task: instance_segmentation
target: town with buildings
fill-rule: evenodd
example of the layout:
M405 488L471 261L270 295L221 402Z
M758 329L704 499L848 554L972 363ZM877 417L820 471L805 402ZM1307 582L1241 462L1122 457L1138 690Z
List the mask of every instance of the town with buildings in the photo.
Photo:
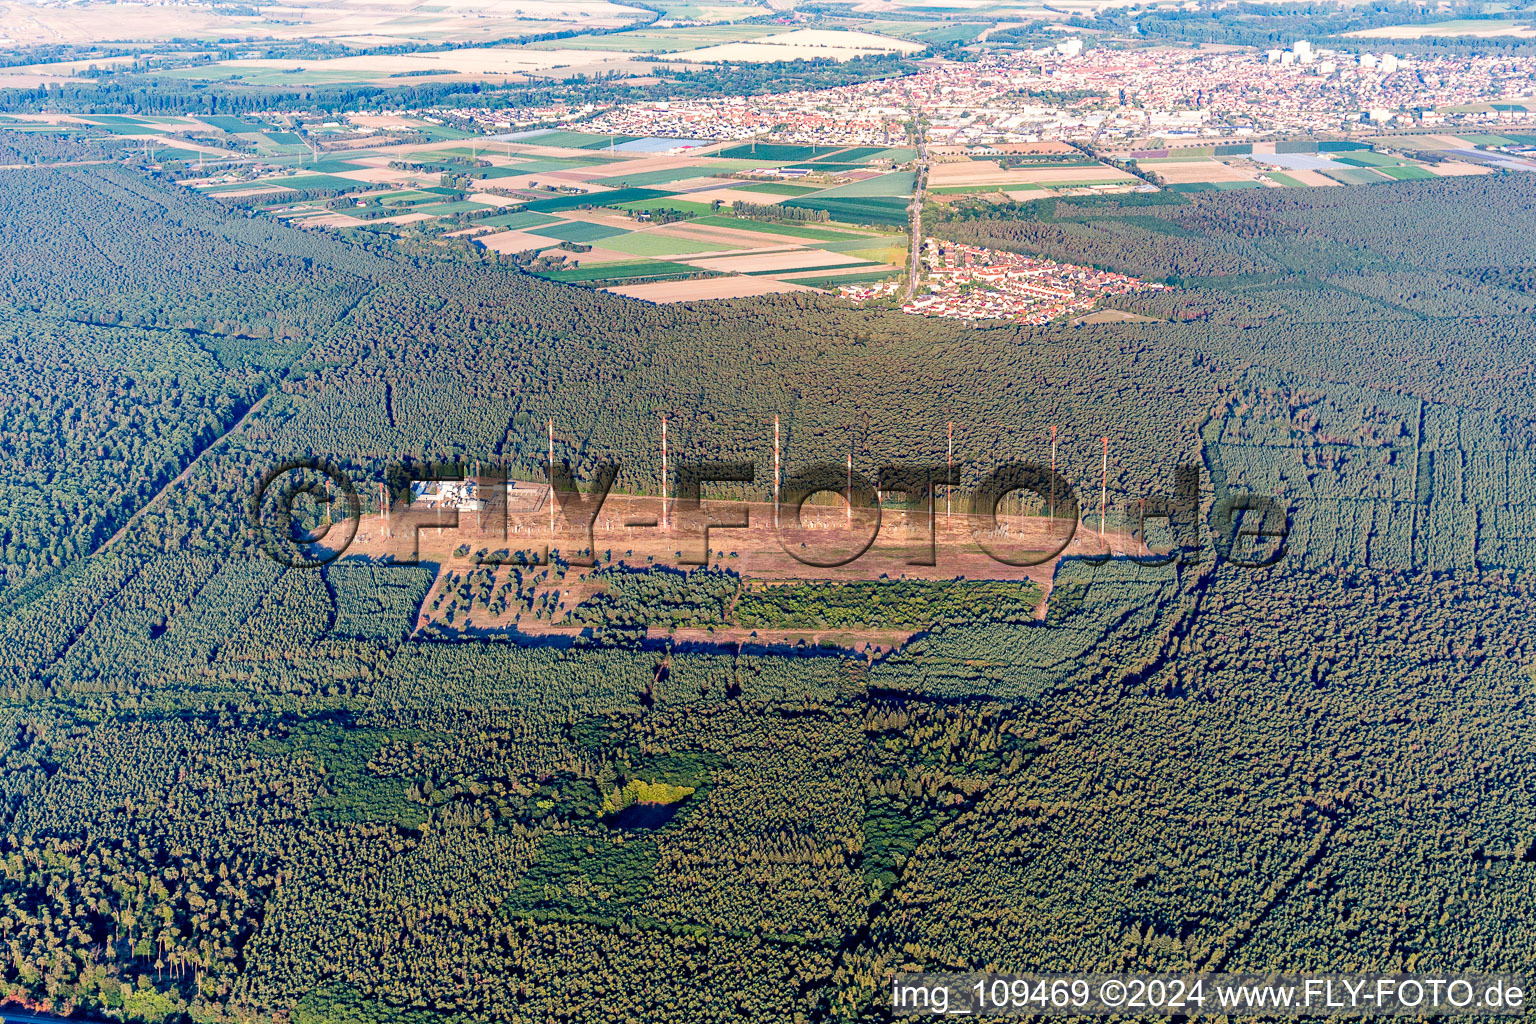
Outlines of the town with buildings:
M1104 296L1160 290L1166 286L1107 271L1020 254L928 239L924 242L921 262L924 272L917 294L900 308L907 313L970 320L1006 319L1026 324L1040 324L1093 310ZM866 295L854 289L844 289L844 295L857 299L893 294L870 288Z
M1525 56L1460 55L1401 57L1375 49L1347 52L1313 47L1303 39L1284 50L1223 50L1085 48L1074 38L1051 49L986 54L974 61L931 60L918 75L820 90L627 105L579 120L582 130L709 140L770 139L805 144L893 146L902 143L915 113L924 119L929 142L940 145L1024 142L1052 139L1105 141L1168 138L1258 137L1309 132L1379 131L1386 125L1494 124L1509 112L1455 108L1508 103L1533 94L1536 58Z

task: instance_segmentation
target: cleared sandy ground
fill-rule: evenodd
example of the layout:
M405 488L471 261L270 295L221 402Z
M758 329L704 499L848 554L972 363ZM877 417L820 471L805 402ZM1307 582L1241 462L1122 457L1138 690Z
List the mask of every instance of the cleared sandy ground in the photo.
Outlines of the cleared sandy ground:
M558 244L558 240L522 231L504 231L479 237L478 241L487 248L498 253L514 253L537 249L548 248Z
M567 261L574 266L584 266L602 263L625 261L632 261L640 258L631 254L595 247L589 251L577 254L570 254L572 258Z
M813 270L819 267L851 262L853 258L845 254L806 249L798 249L784 252L728 257L710 256L698 257L677 257L678 261L706 269L743 273L773 271Z
M520 201L503 196L482 192L472 192L467 195L468 201L496 206L503 206L512 205Z
M1139 323L1158 322L1156 319L1132 312L1116 309L1101 309L1072 320L1072 324L1096 325L1118 323Z
M1493 169L1489 166L1460 161L1445 161L1440 163L1425 165L1428 170L1438 176L1483 175L1492 173Z
M699 280L673 281L613 287L604 290L630 297L657 303L664 303L752 296L787 292L812 290L803 286L764 277L748 277L732 276Z
M707 556L701 529L700 512L728 521L748 521L747 528L712 528L707 558L740 573L748 585L768 586L807 581L842 583L883 578L1032 580L1048 600L1058 559L1046 556L1064 545L1063 555L1147 554L1141 539L1114 531L1103 535L1088 522L1002 515L986 522L957 511L951 518L940 507L935 517L890 508L882 512L873 544L868 542L875 523L866 510L849 515L844 505L806 505L800 525L783 519L778 530L771 504L704 501L702 510L688 511L674 501L665 517L656 497L609 495L589 536L596 552L632 566L677 566L679 551L696 560ZM557 514L552 530L547 488L527 484L533 500L509 508L508 515L483 524L474 513L460 513L457 528L414 530L413 513L397 509L387 532L379 516L362 517L347 554L423 561L438 566L440 583L445 570L468 571L478 550L555 550L570 553L587 547L588 535ZM500 621L475 614L477 627L542 633L577 632L580 626L553 626L547 621L520 621L511 609ZM595 592L585 569L574 567L559 582L562 609ZM695 638L718 643L748 639L748 629L718 628ZM906 638L883 629L850 633L846 638L890 644ZM991 557L978 545L978 538L1016 560L1043 559L1038 565L1009 564ZM825 562L831 554L853 559L837 566L806 565L792 550ZM934 565L912 564L927 554L932 543ZM775 634L769 631L749 634L759 643ZM660 524L647 527L625 526L638 520ZM417 626L429 621L430 611L424 611ZM808 630L814 638L833 631ZM1046 599L1035 612L1044 616ZM464 544L471 554L455 553Z
M1254 180L1255 174L1215 160L1194 161L1139 161L1138 166L1146 171L1158 174L1171 184L1206 182L1221 182Z

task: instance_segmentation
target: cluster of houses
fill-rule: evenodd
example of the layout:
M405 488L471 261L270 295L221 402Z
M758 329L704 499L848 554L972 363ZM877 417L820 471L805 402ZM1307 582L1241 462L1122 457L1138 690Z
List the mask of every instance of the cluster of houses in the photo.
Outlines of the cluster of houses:
M715 140L768 140L805 144L901 146L907 143L906 126L916 108L929 120L929 144L967 146L1048 139L1251 136L1340 130L1344 124L1393 118L1476 123L1498 115L1470 110L1447 115L1443 110L1531 95L1536 77L1536 56L1448 54L1413 58L1318 49L1298 40L1291 49L1271 51L1083 48L1075 38L1063 45L1034 51L985 53L977 61L931 61L916 75L837 87L761 96L633 103L572 125L588 131Z
M1044 324L1062 316L1090 311L1103 296L1160 289L1164 287L1121 274L1019 254L930 239L925 241L922 262L925 271L920 292L901 308L908 313L965 319L1007 319L1030 324Z

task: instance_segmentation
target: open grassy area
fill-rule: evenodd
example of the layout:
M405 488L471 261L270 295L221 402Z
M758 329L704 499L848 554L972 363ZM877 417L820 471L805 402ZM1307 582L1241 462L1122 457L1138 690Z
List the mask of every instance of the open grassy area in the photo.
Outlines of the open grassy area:
M879 176L823 190L815 194L815 198L838 199L872 197L905 197L911 195L915 182L914 173L905 171L894 171Z
M546 199L533 200L526 204L525 209L541 212L548 212L595 205L614 206L626 203L666 198L668 194L652 189L626 188L600 193L585 193L553 196Z
M1416 165L1404 165L1376 168L1379 172L1397 180L1422 180L1436 178L1435 174L1427 169Z
M849 233L785 222L767 222L721 215L699 217L694 223L706 225L772 234L819 241L845 240L855 237Z
M294 176L271 179L270 183L293 189L304 190L319 190L345 192L355 190L361 187L361 183L351 179L325 174L302 174Z
M722 157L738 159L748 159L786 163L809 160L818 156L827 156L845 147L829 146L798 145L763 143L746 143L729 148L716 154Z
M711 164L697 164L687 166L626 173L619 173L605 178L597 179L592 183L612 187L628 185L640 187L659 184L664 184L676 181L727 172L733 168Z
M552 171L582 169L624 159L603 154L595 154L584 157L534 157L517 165L518 173L536 173Z
M671 195L618 204L612 203L603 204L632 212L663 210L677 211L692 216L701 216L711 214L713 210L712 204L682 199Z
M908 199L898 196L828 196L825 192L809 196L785 201L784 206L825 211L833 219L854 224L867 224L889 226L902 226L908 222Z
M632 232L620 237L612 238L603 242L603 248L632 255L652 257L659 256L686 255L726 250L729 246L721 243L700 239L692 239L659 234L652 232Z
M1336 162L1350 166L1359 167L1375 167L1396 166L1405 162L1400 158L1368 151L1354 151L1350 155L1333 157Z
M1269 171L1265 172L1268 177L1281 184L1291 187L1308 187L1305 183L1287 174L1277 171Z
M883 270L862 273L784 278L787 282L815 288L834 289L840 285L863 283L887 279L900 275L903 271L895 270Z
M559 218L550 215L529 211L520 211L491 217L477 221L476 225L483 225L512 230L518 230L556 222Z
M528 228L531 233L560 240L581 243L595 242L602 239L608 239L627 234L627 229L601 224L579 221L573 221Z
M1319 172L1345 184L1375 184L1387 180L1383 175L1373 170L1362 168L1340 168L1323 170Z
M697 275L702 273L699 269L688 265L658 260L638 260L584 265L568 270L554 271L542 275L551 280L564 283L586 283L613 281L657 280Z

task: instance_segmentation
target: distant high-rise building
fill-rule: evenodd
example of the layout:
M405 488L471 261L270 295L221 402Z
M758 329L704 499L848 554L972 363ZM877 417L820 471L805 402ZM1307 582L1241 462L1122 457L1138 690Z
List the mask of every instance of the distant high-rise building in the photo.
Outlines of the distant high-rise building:
M1271 49L1266 51L1267 64L1275 64L1281 61L1283 51L1279 49Z
M1382 56L1380 65L1383 73L1389 74L1398 70L1400 63L1398 59L1392 54L1389 53Z
M1306 40L1297 40L1293 45L1293 51L1298 61L1305 63L1310 63L1316 56L1311 43Z
M1379 62L1376 56L1372 54L1367 53L1359 55L1359 67L1366 69L1372 69L1376 67Z
M1081 54L1083 47L1083 41L1079 38L1074 37L1059 42L1056 47L1057 51L1063 55L1069 57L1074 57Z

